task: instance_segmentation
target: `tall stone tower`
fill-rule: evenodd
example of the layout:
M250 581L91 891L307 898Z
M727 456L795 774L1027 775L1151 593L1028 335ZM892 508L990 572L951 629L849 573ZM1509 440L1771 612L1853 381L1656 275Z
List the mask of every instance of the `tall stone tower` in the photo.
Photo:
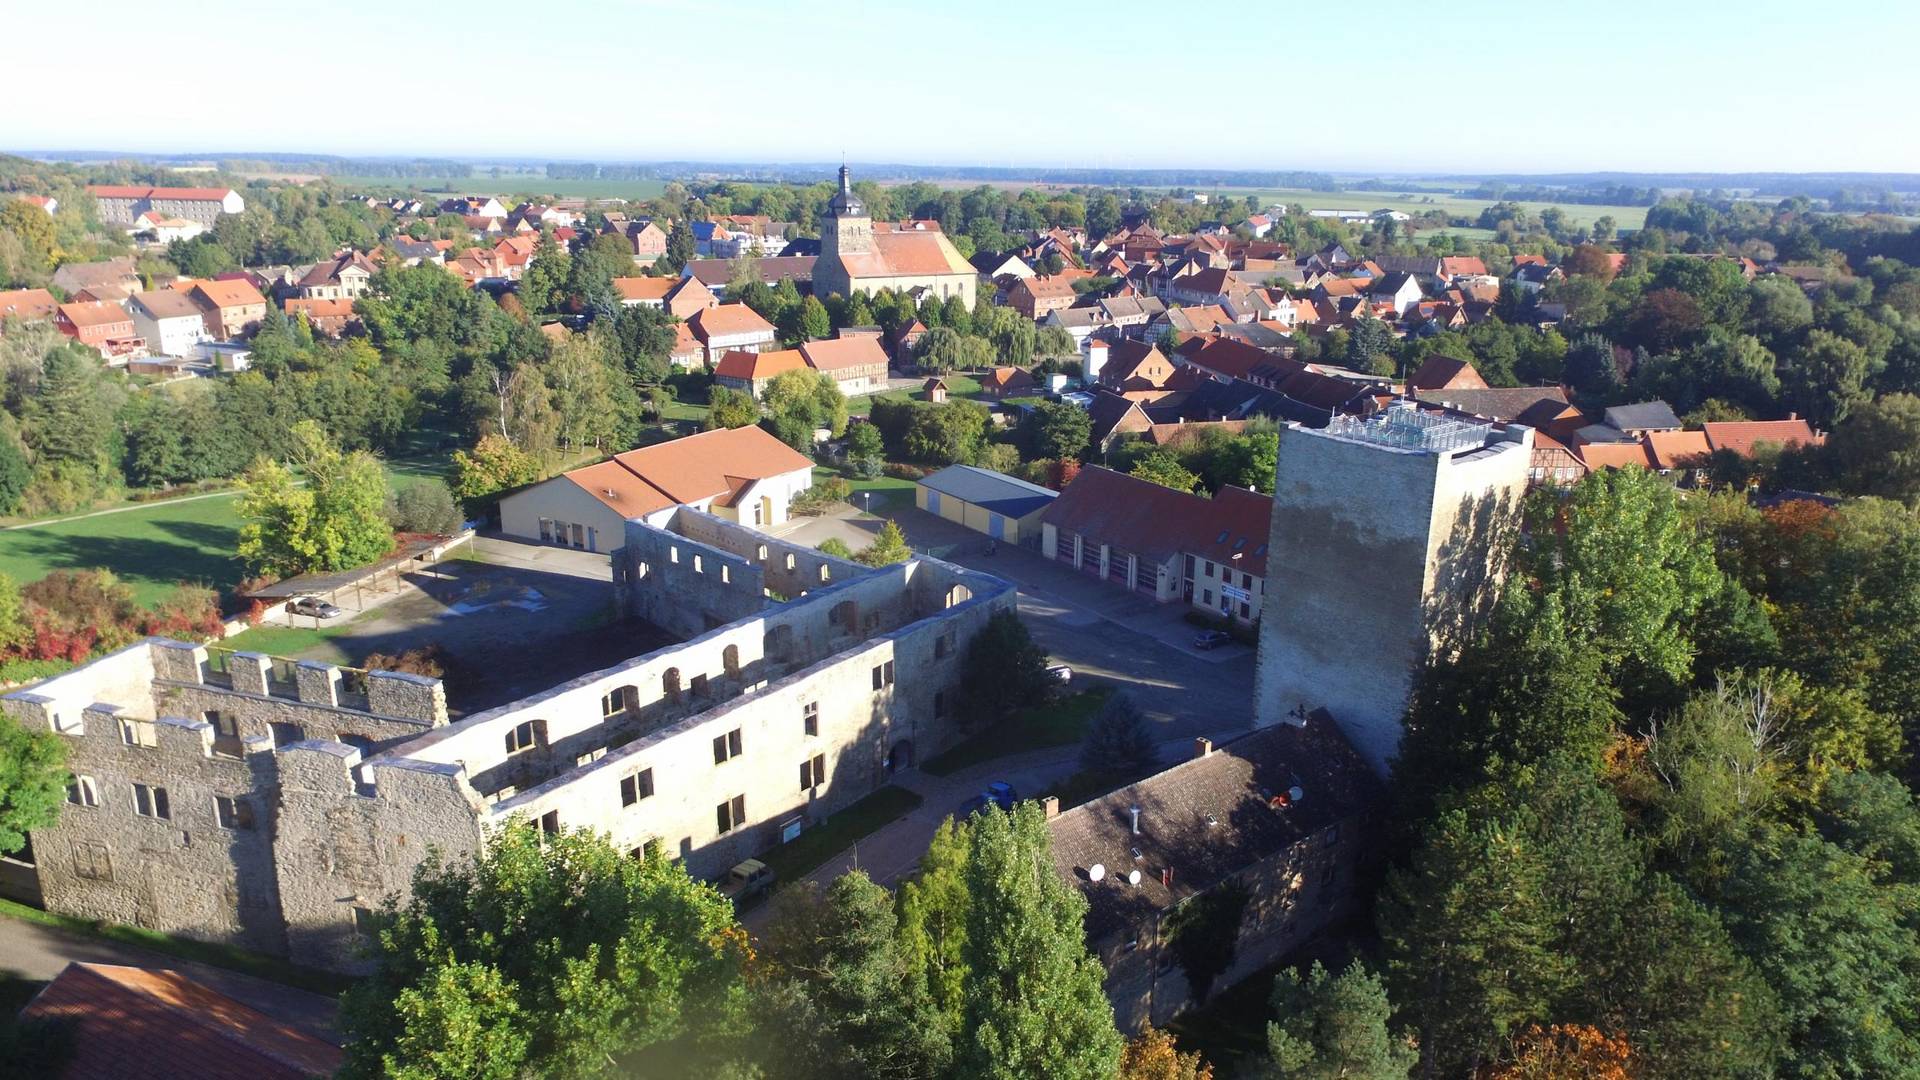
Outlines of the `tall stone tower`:
M814 268L813 279L815 295L823 297L836 294L846 296L852 293L853 268L841 257L871 255L875 249L872 223L863 204L851 190L849 170L844 164L839 171L839 190L830 200L821 231L821 251Z
M1484 612L1499 582L1491 557L1494 536L1508 527L1528 479L1533 433L1525 426L1496 427L1419 412L1408 402L1397 402L1384 413L1366 420L1337 416L1325 430L1289 425L1280 434L1256 682L1256 725L1289 722L1324 707L1371 766L1384 777L1396 752L1413 680L1434 646Z

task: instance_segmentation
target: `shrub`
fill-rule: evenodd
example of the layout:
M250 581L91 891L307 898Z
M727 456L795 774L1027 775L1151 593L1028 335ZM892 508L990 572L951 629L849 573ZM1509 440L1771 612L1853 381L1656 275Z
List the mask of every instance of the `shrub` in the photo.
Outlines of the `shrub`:
M395 529L402 532L447 535L459 532L465 522L446 484L437 479L428 479L402 488L391 500L389 517Z
M1081 750L1080 761L1081 768L1091 773L1124 776L1144 774L1156 763L1158 755L1147 720L1128 694L1115 692L1090 722Z
M791 499L790 511L795 514L816 515L824 512L834 504L847 501L851 494L851 485L843 478L831 476L815 480L813 486Z
M362 666L371 671L389 671L444 679L451 659L445 649L438 643L406 650L397 654L373 653L366 657Z
M922 466L904 463L887 463L882 470L885 475L892 478L910 480L919 480L928 475L932 470Z
M838 558L851 560L854 556L853 551L844 541L837 537L830 537L816 545L816 549L824 554Z

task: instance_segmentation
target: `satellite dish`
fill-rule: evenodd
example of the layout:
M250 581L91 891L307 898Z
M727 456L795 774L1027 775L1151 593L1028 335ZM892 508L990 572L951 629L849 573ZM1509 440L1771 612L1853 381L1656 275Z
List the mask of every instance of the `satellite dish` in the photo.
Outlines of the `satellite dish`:
M1296 785L1290 788L1288 793L1290 798L1293 802L1300 802L1304 797L1304 792L1302 788Z
M1094 882L1098 882L1104 879L1105 873L1105 869L1102 864L1096 863L1091 866L1089 870L1089 879Z
M1129 871L1127 879L1130 885L1137 886L1142 879L1142 875L1140 871L1136 869Z

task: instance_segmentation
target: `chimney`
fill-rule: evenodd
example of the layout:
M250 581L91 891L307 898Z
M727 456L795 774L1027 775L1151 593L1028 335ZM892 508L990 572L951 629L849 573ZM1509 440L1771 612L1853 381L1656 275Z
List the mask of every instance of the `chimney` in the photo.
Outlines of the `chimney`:
M1193 742L1193 758L1198 759L1206 758L1212 751L1213 745L1209 737L1201 736L1195 738Z
M1040 803L1045 817L1049 819L1056 817L1059 812L1059 801L1057 797L1049 795L1041 798Z
M1129 808L1131 820L1131 830L1134 835L1140 835L1140 808L1136 805Z

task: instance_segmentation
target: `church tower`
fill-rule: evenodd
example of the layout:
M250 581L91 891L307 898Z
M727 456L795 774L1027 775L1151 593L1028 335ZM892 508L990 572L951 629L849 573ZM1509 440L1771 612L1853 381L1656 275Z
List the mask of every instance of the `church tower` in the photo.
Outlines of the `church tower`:
M843 164L839 170L839 190L830 200L828 210L830 226L822 229L822 256L870 254L874 249L872 224L862 203L851 190L849 169Z

